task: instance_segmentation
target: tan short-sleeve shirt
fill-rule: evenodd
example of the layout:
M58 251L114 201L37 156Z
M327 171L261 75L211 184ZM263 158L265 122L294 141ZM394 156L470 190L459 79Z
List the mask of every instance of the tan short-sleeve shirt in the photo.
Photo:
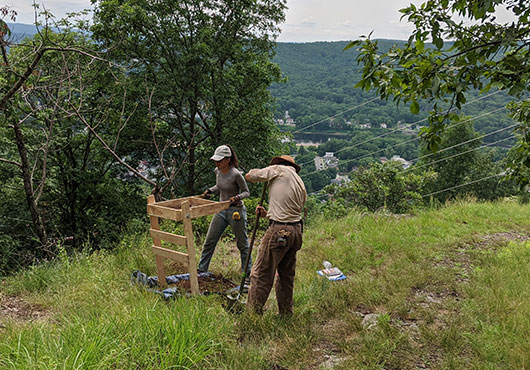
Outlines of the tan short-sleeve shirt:
M303 208L307 195L303 181L298 175L293 167L284 165L272 165L262 169L254 169L248 172L249 180L253 182L269 182L269 205L267 217L278 222L295 222L300 221Z

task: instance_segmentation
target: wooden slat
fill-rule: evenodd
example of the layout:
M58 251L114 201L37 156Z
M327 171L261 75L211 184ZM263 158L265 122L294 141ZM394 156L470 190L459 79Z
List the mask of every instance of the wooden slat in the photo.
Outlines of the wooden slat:
M158 279L158 285L163 288L167 286L166 273L165 274L164 258L161 256L155 255L156 266Z
M159 256L155 256L157 272L158 279L158 283L160 287L165 287L167 284L164 264L163 262L163 258ZM156 231L160 229L159 224L159 218L150 214L150 223L151 229ZM150 195L147 200L148 206L147 206L149 214L149 208L155 201L155 197L152 195ZM159 238L153 237L153 244L157 247L161 247L161 241Z
M190 286L192 294L198 294L199 292L198 278L196 268L195 247L194 242L194 238L191 219L192 219L191 214L190 203L186 201L182 203L182 211L183 219L184 231L187 241L187 250L189 258L189 264Z
M212 204L217 204L218 202L212 200L200 198L190 198L189 200L192 207L201 205Z
M197 196L190 196L188 197L180 198L157 202L156 205L161 205L167 207L173 208L180 209L181 207L182 202L195 197Z
M165 219L168 219L178 221L182 220L182 214L181 210L179 210L162 206L160 206L155 204L151 204L147 206L147 213L151 216L161 217Z
M161 240L179 245L186 246L186 237L184 236L174 234L158 230L152 229L150 229L150 235L154 238L160 239Z
M211 204L203 205L192 207L191 212L191 218L195 218L212 214L215 214L219 212L228 208L229 208L231 202L229 201L226 201L222 202L216 202L215 204Z
M162 206L175 209L180 209L183 202L186 201L190 202L190 203L192 207L197 205L212 204L219 203L215 201L202 198L199 196L190 196L192 197L187 197L158 202L154 205L160 206L158 205Z
M169 249L164 248L153 245L152 248L153 253L157 256L163 257L166 258L180 262L188 266L189 262L189 258L188 254L187 254Z

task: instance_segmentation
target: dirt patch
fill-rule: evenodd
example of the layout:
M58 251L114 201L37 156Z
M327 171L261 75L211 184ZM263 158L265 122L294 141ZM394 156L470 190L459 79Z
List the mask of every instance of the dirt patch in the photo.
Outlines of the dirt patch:
M476 248L489 249L496 249L500 246L510 241L522 242L528 240L530 237L527 235L520 234L515 232L500 232L493 234L482 236L480 240L476 243L471 244L469 245Z
M444 257L442 260L435 263L436 267L456 269L456 281L460 283L466 283L469 281L469 277L473 269L473 253L485 253L496 252L500 246L501 247L511 241L522 242L530 239L529 235L525 235L514 232L501 232L492 234L480 236L476 240L458 245L456 249L450 254Z
M204 277L198 276L199 289L200 293L205 295L212 294L222 294L231 289L237 286L234 282L225 278L221 275L212 274ZM191 292L190 284L190 280L182 280L175 284L171 284L172 287L176 287L181 291L187 292Z
M8 319L19 321L33 321L42 319L48 316L48 311L40 305L31 304L25 301L21 297L15 296L0 296L0 328L4 327L3 326L2 322Z

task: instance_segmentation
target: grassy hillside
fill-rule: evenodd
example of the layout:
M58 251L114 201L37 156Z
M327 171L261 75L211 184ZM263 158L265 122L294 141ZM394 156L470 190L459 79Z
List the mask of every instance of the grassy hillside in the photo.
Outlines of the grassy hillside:
M220 297L212 296L176 299L167 303L154 294L129 285L129 275L135 269L154 274L154 260L149 252L150 239L143 234L126 235L115 253L100 252L69 257L64 255L56 261L27 270L0 282L0 368L17 369L83 368L158 369L171 367L205 369L303 369L450 368L526 368L530 362L530 242L530 206L507 201L500 203L459 202L438 210L425 210L409 217L353 212L341 220L316 220L307 227L303 249L299 252L295 297L295 315L290 319L277 318L274 297L270 299L267 311L263 317L246 314L235 316L223 310ZM213 270L235 279L237 259L232 242L226 241L219 249L212 266ZM325 258L346 272L348 278L340 282L328 282L315 273Z

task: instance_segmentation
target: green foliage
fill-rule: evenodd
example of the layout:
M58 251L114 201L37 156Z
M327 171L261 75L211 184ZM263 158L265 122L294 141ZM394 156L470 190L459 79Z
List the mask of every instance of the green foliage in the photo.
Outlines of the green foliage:
M272 121L272 99L266 87L281 77L278 66L271 62L278 23L284 18L285 1L218 2L200 1L177 3L170 1L155 3L134 0L127 2L102 1L96 8L93 29L76 32L70 20L60 20L58 30L45 26L24 45L10 45L9 63L0 70L0 92L3 98L17 82L21 81L21 89L8 99L9 107L0 114L0 178L1 190L0 217L9 217L5 247L0 250L0 274L43 258L53 258L59 251L58 246L63 245L69 252L89 246L93 249L112 248L129 222L145 218L145 195L150 191L133 178L122 162L135 169L142 166L148 180L164 189L166 198L195 194L214 178L209 159L215 146L229 142L240 155L240 161L250 168L260 166L262 160L282 150L278 131ZM34 71L22 79L32 62ZM16 218L8 212L20 210ZM19 232L29 227L32 232ZM82 21L77 27L86 26Z
M286 82L271 85L270 91L277 100L275 118L284 120L285 110L295 120L296 128L283 126L282 130L293 130L295 139L326 142L329 136L348 140L353 135L350 142L355 143L355 136L360 131L373 137L385 132L378 129L380 123L385 123L389 129L396 129L399 124L420 122L428 118L425 107L429 105L425 99L417 99L420 110L417 115L413 114L407 104L395 104L391 101L374 100L374 93L354 88L352 81L362 80L363 71L362 66L356 65L355 60L360 54L354 47L344 53L345 42L318 42L314 43L277 43L275 61L280 66ZM479 96L479 90L470 90L465 95L468 103L465 107L465 114L478 116L495 107L505 106L511 99L505 92L486 96ZM476 129L482 132L491 132L494 128L510 126L514 122L501 110L483 117L476 117ZM403 46L406 42L390 40L374 40L380 53L387 52L395 44ZM358 125L371 122L372 129L359 130ZM450 103L440 103L440 107L446 109L450 107ZM478 101L471 102L478 97L482 98ZM402 153L396 153L406 158ZM498 139L491 138L491 142Z
M360 207L372 211L387 209L394 213L404 213L409 211L413 208L423 204L422 195L425 188L435 177L433 173L429 172L418 175L404 172L400 163L391 161L384 163L374 163L367 167L361 167L351 175L351 181L343 185L330 185L323 190L331 195L331 204L324 207L336 208L336 203L340 203L347 208Z
M308 192L315 192L320 190L329 184L331 180L335 179L337 172L337 168L328 168L324 170L320 171L314 171L308 172L312 168L308 166L304 170L300 172L300 176L301 176Z
M425 143L422 147L422 156L416 168L433 171L437 174L437 179L429 184L426 188L426 193L434 193L434 197L443 203L449 199L465 195L471 195L483 200L491 200L506 196L514 195L516 191L513 182L503 180L501 176L502 170L500 163L493 162L494 149L481 148L483 143L478 133L474 130L472 122L462 117L454 125L449 127L441 134L438 153L431 153ZM470 183L469 185L459 186Z
M457 117L450 109L454 108L461 109L467 100L466 92L477 90L484 92L493 89L504 91L518 100L529 90L526 82L530 77L530 66L526 63L529 53L526 37L530 29L528 2L477 0L472 2L461 0L429 0L418 6L412 5L401 10L403 16L415 27L405 45L395 45L388 50L381 52L377 41L366 39L360 46L358 60L363 66L362 78L357 86L366 90L375 89L380 97L386 99L393 97L394 101L410 102L412 113L420 113L418 103L421 99L434 104L429 118L429 126L424 133L429 150L436 150L447 121ZM518 158L511 163L512 176L521 184L527 182L525 158L525 138L515 150ZM503 6L516 21L504 23L497 22L495 12ZM443 39L455 41L445 44ZM431 38L433 45L426 44ZM456 17L463 18L457 22Z
M280 149L277 130L272 120L271 97L267 89L270 84L280 79L280 70L271 60L275 38L279 31L277 24L284 19L285 1L213 1L194 0L185 2L132 0L117 2L108 0L98 3L94 17L93 35L109 52L107 56L126 69L125 85L139 104L135 113L158 145L141 148L150 167L166 167L166 172L159 171L157 175L160 184L167 187L172 197L195 194L212 180L209 157L216 146L229 143L240 156L241 162L250 168L261 166L262 158L270 157ZM159 153L160 148L173 148L165 151L162 159ZM168 173L179 174L173 180Z
M87 50L87 54L75 53L65 55L61 52L49 50L40 59L38 73L32 74L26 82L23 100L21 95L15 95L9 109L0 116L0 129L3 133L0 157L22 164L24 154L29 163L19 166L3 163L0 167L0 181L4 197L0 198L0 215L6 219L10 229L4 231L16 245L16 252L0 255L6 270L2 269L2 274L44 258L51 258L59 251L58 246L63 245L69 250L80 249L88 243L94 248L112 248L129 222L135 218L145 216L144 190L134 181L123 181L124 171L115 165L115 161L82 122L80 116L98 127L99 136L110 142L123 129L119 109L113 102L112 95L124 93L116 88L112 72L102 63L89 57L88 52L96 52L97 46L81 33L71 32L67 29L58 34L44 28L32 41L43 48L52 45ZM19 73L26 67L28 52L26 46L15 46L10 49L11 68ZM37 239L35 216L40 219L47 235L47 241ZM20 135L14 134L10 124L13 120L20 123ZM3 70L9 81L18 75L9 70ZM32 214L29 203L33 205L37 215ZM34 197L32 202L28 201L28 192ZM122 154L121 148L115 147L116 153ZM23 167L31 177L24 177ZM19 210L15 218L11 212ZM33 228L33 232L21 231Z
M530 182L530 132L529 128L530 120L530 100L520 102L511 104L510 107L512 118L521 124L516 129L517 142L510 150L507 157L508 169L507 173L508 177L516 182L523 191L528 189L528 185Z

